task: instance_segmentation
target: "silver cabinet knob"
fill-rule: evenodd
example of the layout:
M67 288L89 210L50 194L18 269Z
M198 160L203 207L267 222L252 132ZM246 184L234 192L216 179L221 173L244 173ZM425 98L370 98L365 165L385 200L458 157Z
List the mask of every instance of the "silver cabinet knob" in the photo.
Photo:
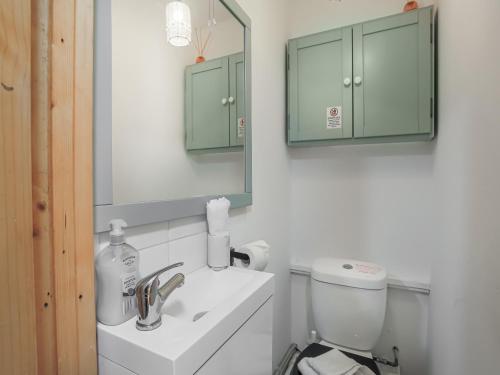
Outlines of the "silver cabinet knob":
M345 87L349 87L351 84L351 79L348 77L344 79L344 85Z
M230 96L228 100L230 104L233 104L235 100L232 96L231 97Z
M223 98L221 101L222 105L226 105L228 103L228 99L227 98Z
M355 85L359 86L359 84L360 86L362 82L362 78L359 76L358 76L354 78L354 81Z

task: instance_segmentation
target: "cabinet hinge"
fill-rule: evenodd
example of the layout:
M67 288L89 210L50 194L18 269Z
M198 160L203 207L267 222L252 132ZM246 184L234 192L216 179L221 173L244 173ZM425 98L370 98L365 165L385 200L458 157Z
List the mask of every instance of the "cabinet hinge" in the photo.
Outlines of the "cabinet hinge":
M433 118L434 111L434 107L433 98L431 98L430 101L430 117Z
M433 41L433 25L431 22L430 27L430 42L432 45Z

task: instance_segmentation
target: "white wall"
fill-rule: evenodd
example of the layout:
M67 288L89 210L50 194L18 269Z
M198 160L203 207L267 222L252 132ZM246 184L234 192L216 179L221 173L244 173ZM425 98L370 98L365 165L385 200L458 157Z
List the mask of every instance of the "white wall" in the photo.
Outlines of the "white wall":
M207 44L204 56L207 60L242 52L244 51L244 29L240 23L232 15L227 19L218 21L216 26L211 28L205 27L203 31L203 35L208 35L209 29L211 33L211 36Z
M114 203L123 203L184 198L192 196L225 193L240 193L244 191L244 156L242 151L226 153L190 153L185 150L184 99L185 67L193 64L197 53L193 47L174 47L167 43L165 29L165 1L112 0L112 68L113 178ZM243 51L244 47L244 37L243 28L235 18L228 16L215 27L206 54L207 59L224 56ZM203 4L198 3L193 5L206 10Z
M500 101L500 55L498 27L500 16L500 2L496 0L473 2L462 0L439 0L438 24L439 60L439 133L436 157L436 170L441 213L439 247L433 258L430 332L431 375L499 374L498 358L500 351L500 235L498 214L500 210L500 179L499 172L500 150L498 143L500 136L500 123L498 113Z
M291 163L291 262L310 266L314 258L324 256L346 257L370 261L384 265L392 276L405 280L430 283L431 256L435 251L437 242L435 195L435 163L436 143L419 143L295 148L288 149ZM399 345L404 375L422 375L427 373L427 339L428 297L421 294L390 290L388 296L388 310L383 334L375 350L376 354L391 355L392 345ZM289 0L288 5L288 37L295 37L401 12L404 0L347 0L342 2L321 0ZM305 346L305 336L313 326L311 314L304 307L310 304L309 283L304 276L292 277L292 340ZM421 6L430 5L433 1L419 1Z
M233 212L231 220L231 235L236 245L258 238L268 241L272 248L270 263L267 270L275 273L276 277L275 281L276 291L275 297L273 359L274 365L278 364L291 342L290 333L290 280L288 268L289 256L289 218L290 214L289 193L289 164L286 145L284 141L285 117L285 66L284 62L286 34L285 18L278 15L284 14L288 3L286 0L237 0L252 20L252 133L253 159L253 206Z
M244 243L263 238L271 245L271 255L269 264L266 270L275 274L273 361L276 366L281 359L291 342L290 333L290 280L288 267L289 261L289 188L287 147L284 141L285 117L285 69L284 58L286 37L285 18L279 16L285 14L286 0L237 0L252 20L252 109L253 121L252 125L253 163L253 205L247 208L231 211L230 225L232 244L237 247ZM134 228L127 231L132 243L141 249L141 269L145 272L156 269L174 260L183 260L189 262L188 270L194 270L206 261L206 224L203 217L195 217L186 219ZM104 245L108 235L104 234L97 238L96 249Z

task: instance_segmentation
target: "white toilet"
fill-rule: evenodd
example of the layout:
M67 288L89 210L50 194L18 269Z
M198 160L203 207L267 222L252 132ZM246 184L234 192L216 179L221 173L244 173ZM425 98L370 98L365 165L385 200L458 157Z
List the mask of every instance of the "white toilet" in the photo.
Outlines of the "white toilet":
M382 330L385 317L387 294L387 274L384 268L375 264L354 260L331 258L316 259L312 267L311 279L312 307L314 321L318 334L322 340L320 344L333 347L372 359L371 351L379 338Z

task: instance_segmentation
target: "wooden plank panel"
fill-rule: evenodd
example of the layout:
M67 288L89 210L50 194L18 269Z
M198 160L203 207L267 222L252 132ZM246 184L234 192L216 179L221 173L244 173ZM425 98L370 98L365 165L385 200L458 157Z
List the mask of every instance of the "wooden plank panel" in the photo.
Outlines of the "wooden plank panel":
M78 298L77 311L79 375L97 374L95 301L94 290L93 204L93 72L93 0L81 0L76 2L75 33L75 78L74 141L74 169L79 172L75 174L74 196L75 202L75 250L77 267L75 271L77 279L76 284Z
M0 260L0 281L8 302L0 304L0 360L2 373L15 374L35 374L37 370L35 302L34 287L33 251L32 232L31 178L30 125L30 67L31 9L29 0L1 0L0 5Z
M93 57L93 0L53 0L52 67L52 140L53 222L57 329L58 367L59 374L97 374L96 353L96 337L94 291L92 197L92 105Z
M3 371L10 374L97 374L96 363L92 221L92 56L93 0L25 0L19 1L9 0L1 2L0 11L0 189L0 257L6 261L0 262L0 281L3 285L8 303L2 304L0 310L0 361Z
M52 59L52 132L51 136L52 154L51 161L52 167L53 233L57 334L58 362L58 374L78 374L78 336L76 298L76 262L74 228L74 168L73 159L74 151L73 144L74 106L74 42L75 2L66 0L54 0L52 16L53 22L51 55Z
M51 176L50 157L50 58L49 38L51 26L50 22L51 0L32 0L32 88L31 92L32 104L32 167L33 195L33 233L36 305L37 327L38 370L40 374L57 374L56 323L55 318L54 273L51 223L51 199L50 180Z

